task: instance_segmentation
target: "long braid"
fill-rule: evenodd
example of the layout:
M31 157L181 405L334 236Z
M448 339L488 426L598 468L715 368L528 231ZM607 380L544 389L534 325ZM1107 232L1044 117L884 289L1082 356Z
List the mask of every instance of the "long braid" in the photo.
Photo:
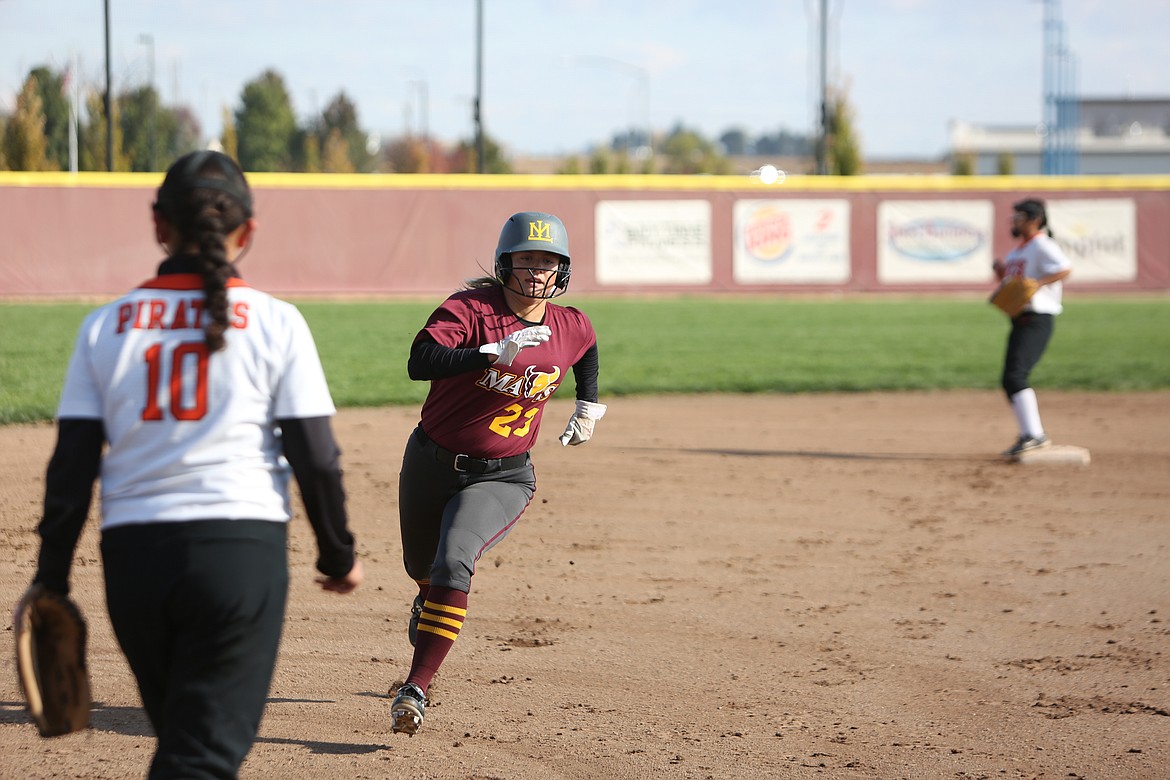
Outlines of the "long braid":
M251 216L251 194L242 171L230 158L215 152L196 152L185 156L172 165L160 190L155 207L175 228L182 240L179 246L195 248L198 252L204 295L204 321L205 343L211 352L226 348L226 333L230 325L227 284L235 271L227 255L226 238Z
M192 223L193 235L198 245L205 298L204 310L205 322L205 343L211 352L219 351L226 346L225 334L229 326L228 309L227 282L232 273L232 267L227 258L222 214L229 199L221 194L216 193L215 201L198 212Z

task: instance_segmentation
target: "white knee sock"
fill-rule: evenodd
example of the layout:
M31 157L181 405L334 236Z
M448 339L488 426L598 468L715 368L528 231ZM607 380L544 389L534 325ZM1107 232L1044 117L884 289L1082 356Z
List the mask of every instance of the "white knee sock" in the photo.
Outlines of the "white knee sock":
M1032 388L1026 388L1011 396L1011 405L1016 418L1021 435L1038 438L1044 436L1044 429L1041 422L1036 395Z

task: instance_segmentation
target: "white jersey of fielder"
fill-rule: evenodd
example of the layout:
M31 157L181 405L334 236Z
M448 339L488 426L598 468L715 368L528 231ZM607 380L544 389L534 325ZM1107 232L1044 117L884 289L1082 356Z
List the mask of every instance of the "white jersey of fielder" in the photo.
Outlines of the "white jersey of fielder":
M288 490L290 468L284 458L275 419L331 416L335 411L311 332L299 310L234 278L228 283L229 319L225 349L210 354L204 342L202 282L197 274L169 274L153 279L127 295L90 313L81 327L62 392L57 418L102 419L109 445L101 466L102 529L134 523L204 519L252 519L284 522L290 518Z
M1038 233L1025 243L1011 251L1004 259L1005 269L1005 277L1023 277L1037 279L1071 268L1071 264L1057 243L1045 233ZM1062 313L1062 280L1040 287L1023 310L1055 315Z

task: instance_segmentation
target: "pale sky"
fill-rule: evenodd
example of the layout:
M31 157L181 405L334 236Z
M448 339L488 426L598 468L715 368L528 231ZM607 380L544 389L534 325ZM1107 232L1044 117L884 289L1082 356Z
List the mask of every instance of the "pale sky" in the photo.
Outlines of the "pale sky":
M733 126L756 136L781 130L812 133L819 90L817 0L483 0L483 119L485 131L514 155L580 152L631 126L665 131L680 123L713 139ZM447 143L474 137L472 102L476 92L476 0L111 0L111 67L115 93L148 82L153 41L155 82L165 104L186 103L199 116L205 136L219 135L222 107L237 108L243 86L271 67L282 75L301 123L342 91L356 104L361 127L388 137L424 130ZM1001 125L1035 125L1043 116L1043 12L1046 0L829 0L829 82L847 84L865 157L935 158L945 153L952 120ZM1075 57L1078 90L1082 96L1170 97L1170 70L1162 53L1170 26L1170 0L1052 0L1060 7L1066 45ZM104 0L0 0L0 112L12 112L16 92L30 69L43 64L59 70L77 58L83 82L105 89Z

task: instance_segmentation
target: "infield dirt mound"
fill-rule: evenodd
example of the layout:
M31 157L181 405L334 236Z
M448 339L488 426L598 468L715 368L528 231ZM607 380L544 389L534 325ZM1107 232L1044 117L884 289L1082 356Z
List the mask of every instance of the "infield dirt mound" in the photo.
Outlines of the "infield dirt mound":
M313 586L315 546L303 515L294 520L291 541L293 584L281 656L260 737L243 770L243 778L875 778L1163 778L1170 775L1170 394L1040 393L1041 407L1054 442L1089 448L1092 464L1011 465L997 456L1015 438L1010 412L1000 394L967 392L789 396L692 396L614 399L592 443L567 449L556 442L572 403L553 401L537 449L538 494L511 536L479 562L466 626L434 686L426 723L416 738L389 734L388 691L408 670L406 620L414 589L402 570L396 512L397 469L417 408L345 410L336 419L353 519L368 577L361 591L340 599ZM91 622L90 665L96 702L88 733L41 741L21 706L11 655L0 662L0 778L143 777L154 743L105 613L95 519L90 520L73 569L74 594ZM0 584L10 606L31 579L44 474L55 432L48 425L0 427Z

